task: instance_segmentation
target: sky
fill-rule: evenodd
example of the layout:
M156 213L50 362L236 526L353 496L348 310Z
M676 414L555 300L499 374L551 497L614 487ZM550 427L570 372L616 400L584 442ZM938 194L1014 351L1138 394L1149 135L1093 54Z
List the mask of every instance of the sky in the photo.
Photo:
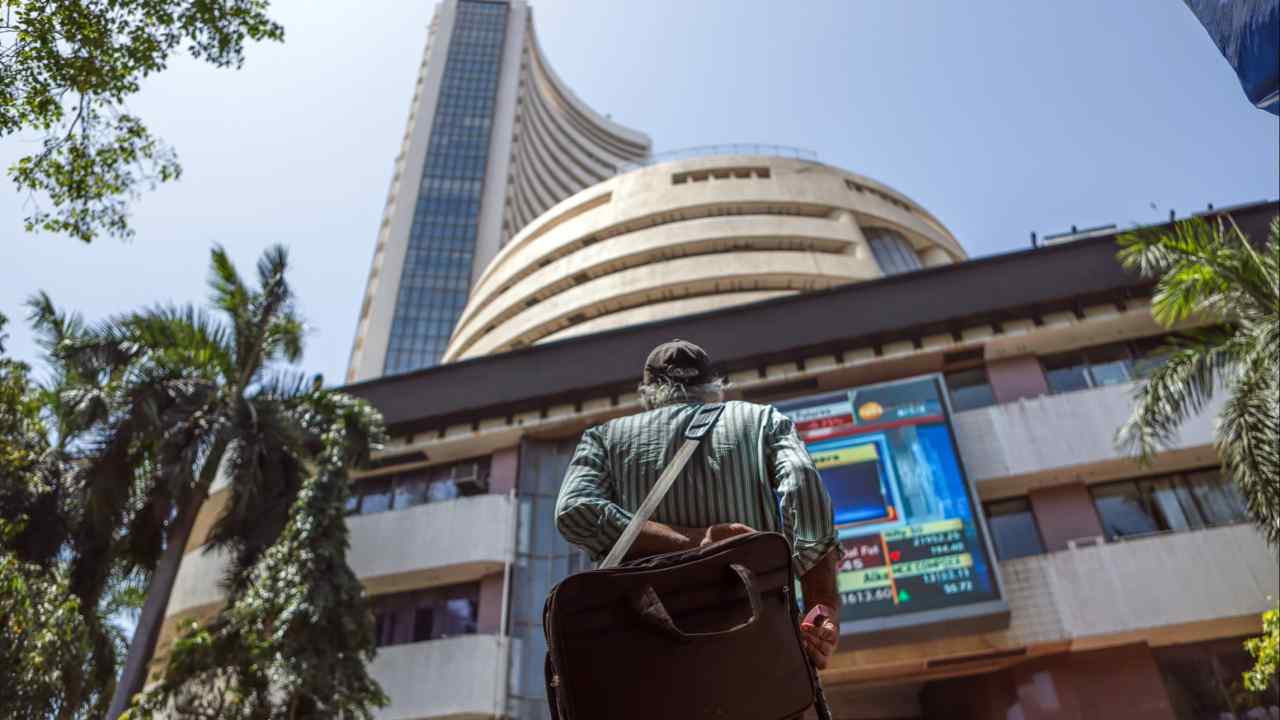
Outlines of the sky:
M973 257L1027 248L1032 230L1041 235L1109 223L1124 227L1205 209L1280 197L1280 122L1247 103L1236 77L1193 15L1179 0L1020 0L1013 2L918 0L531 0L540 45L560 77L591 107L651 136L656 152L698 145L741 142L792 145L814 150L822 161L877 179L905 193L940 218ZM344 376L364 285L433 7L428 1L366 0L352 5L274 0L271 12L286 27L285 43L252 46L242 70L218 70L182 57L148 81L128 106L177 150L185 171L181 180L144 195L133 207L134 240L101 239L88 246L66 237L22 231L29 200L0 177L0 312L10 317L7 353L39 365L40 356L25 322L25 300L38 289L91 320L158 303L204 303L210 247L222 243L247 276L263 249L278 242L290 248L292 282L309 329L303 366L335 385ZM38 148L37 136L0 139L0 167Z

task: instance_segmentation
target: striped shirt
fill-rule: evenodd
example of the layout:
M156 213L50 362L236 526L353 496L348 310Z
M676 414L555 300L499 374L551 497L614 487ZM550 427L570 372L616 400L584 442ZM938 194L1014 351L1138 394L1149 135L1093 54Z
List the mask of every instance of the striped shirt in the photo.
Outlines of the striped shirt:
M736 521L757 530L782 532L792 543L795 571L801 576L837 544L831 500L808 453L789 418L767 405L730 401L710 434L705 438L651 519L670 525L700 527ZM683 433L700 406L694 403L667 406L610 421L585 431L566 473L557 502L557 525L564 538L588 551L597 562L607 554L684 440Z

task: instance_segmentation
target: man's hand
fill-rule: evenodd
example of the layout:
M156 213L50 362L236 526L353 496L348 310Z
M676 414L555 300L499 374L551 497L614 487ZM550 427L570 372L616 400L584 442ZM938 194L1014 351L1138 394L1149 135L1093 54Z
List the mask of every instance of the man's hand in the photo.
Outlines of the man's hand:
M818 669L825 669L836 649L838 643L839 631L835 619L835 610L823 604L818 604L813 608L800 625L805 648ZM815 614L814 609L821 613L820 624L815 624L814 620Z
M754 532L753 528L740 523L721 523L707 527L699 544L700 547L704 546L739 535L746 534Z

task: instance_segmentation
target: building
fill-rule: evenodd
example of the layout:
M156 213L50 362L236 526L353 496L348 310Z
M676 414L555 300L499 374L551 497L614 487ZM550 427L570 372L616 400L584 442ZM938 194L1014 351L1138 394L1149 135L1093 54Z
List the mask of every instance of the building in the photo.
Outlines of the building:
M428 367L438 362L474 280L507 240L557 202L614 174L622 164L643 160L649 155L650 139L595 112L558 79L538 45L529 6L522 0L445 0L438 5L430 25L401 150L397 158L362 303L347 378L351 382Z
M674 316L715 310L963 260L967 257L957 241L936 218L910 198L871 179L816 162L800 150L790 149L791 156L740 154L754 148L725 145L714 153L654 164L622 174L571 196L523 227L478 277L443 359L450 362Z
M1176 444L1146 468L1114 449L1112 434L1128 413L1130 393L1164 332L1149 315L1151 284L1123 271L1115 261L1115 234L1092 234L1082 239L965 262L948 263L803 294L785 295L550 340L350 387L383 410L395 439L360 483L351 561L375 596L385 645L373 667L394 701L383 717L544 717L541 610L546 593L557 580L587 563L554 529L552 510L560 479L583 428L639 409L635 388L642 359L651 347L674 336L693 339L710 349L738 398L776 403L896 379L940 373L949 388L954 440L988 527L1008 618L994 629L949 633L876 647L847 640L823 679L839 718L1216 718L1219 711L1245 710L1231 685L1245 660L1238 639L1259 631L1259 615L1280 592L1276 556L1245 518L1234 490L1218 473L1211 438L1213 408L1184 428ZM1236 208L1232 215L1248 231L1259 234L1280 208L1273 202ZM795 161L754 158L772 176ZM848 176L833 170L827 180L840 187ZM720 179L726 186L756 182L753 178Z

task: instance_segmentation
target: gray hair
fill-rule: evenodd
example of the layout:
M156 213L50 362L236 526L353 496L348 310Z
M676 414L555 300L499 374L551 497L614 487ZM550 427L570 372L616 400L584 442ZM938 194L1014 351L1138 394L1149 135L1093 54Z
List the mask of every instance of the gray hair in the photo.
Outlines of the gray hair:
M637 389L643 406L645 410L652 410L668 405L697 402L702 403L722 402L727 383L720 377L709 382L689 386L668 380L639 385Z

